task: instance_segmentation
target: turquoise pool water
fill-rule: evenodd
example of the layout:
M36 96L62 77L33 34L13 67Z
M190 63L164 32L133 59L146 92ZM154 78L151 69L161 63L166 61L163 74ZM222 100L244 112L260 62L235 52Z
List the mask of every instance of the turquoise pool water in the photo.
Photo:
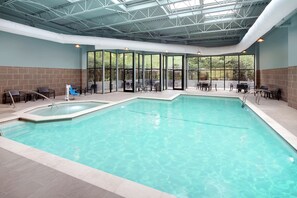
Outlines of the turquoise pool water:
M43 107L28 112L26 112L34 115L45 116L51 116L62 115L66 115L74 113L88 109L96 107L107 103L95 102L76 102L74 103L63 103L57 104L53 106Z
M41 123L20 122L1 127L5 137L89 166L114 174L175 195L179 198L268 198L297 197L297 179L296 152L289 146L269 127L248 108L241 108L241 102L237 99L202 97L182 96L171 102L155 100L136 100L68 121Z

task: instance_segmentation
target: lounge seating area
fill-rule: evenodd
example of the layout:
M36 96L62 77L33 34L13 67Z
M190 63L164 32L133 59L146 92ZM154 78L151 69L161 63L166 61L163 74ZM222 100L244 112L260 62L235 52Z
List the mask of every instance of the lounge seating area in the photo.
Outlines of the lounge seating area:
M206 82L200 82L198 83L197 84L197 89L199 89L203 91L203 90L206 91L211 91L213 86L212 83ZM214 84L215 89L217 92L217 86L218 85Z
M281 95L282 93L280 88L274 85L263 85L258 89L261 93L261 97L262 96L267 99L267 98L280 100L281 99Z
M34 101L40 98L42 98L44 101L44 97L40 96L37 95L39 94L34 93L35 91L34 92L18 90L10 89L6 89L8 90L4 90L4 92L2 96L2 103L4 104L8 104L6 103L12 104L13 102L19 102L23 101L26 102L30 100L34 100ZM36 92L41 94L49 98L51 97L55 98L55 90L47 87L38 87L36 91ZM13 97L13 101L12 100Z

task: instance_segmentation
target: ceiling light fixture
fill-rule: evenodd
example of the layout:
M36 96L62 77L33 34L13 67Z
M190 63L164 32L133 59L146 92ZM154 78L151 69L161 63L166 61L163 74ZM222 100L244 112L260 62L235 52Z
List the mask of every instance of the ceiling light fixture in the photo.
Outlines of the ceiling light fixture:
M260 38L256 41L260 43L265 41L264 40L263 38L262 38Z
M124 48L126 51L130 49L127 47Z
M245 50L243 50L242 53L245 54L248 52Z
M75 45L76 48L80 48L80 45L78 44Z
M197 53L199 55L201 55L201 53L199 49Z

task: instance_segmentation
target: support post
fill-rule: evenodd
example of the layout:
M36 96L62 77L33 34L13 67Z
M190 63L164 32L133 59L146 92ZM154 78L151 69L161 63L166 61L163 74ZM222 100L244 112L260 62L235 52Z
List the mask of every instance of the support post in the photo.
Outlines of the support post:
M105 50L102 50L102 94L106 93L105 92L105 62L104 58Z
M116 50L116 92L118 92L118 82L119 76L118 73L119 75L118 68L118 50Z

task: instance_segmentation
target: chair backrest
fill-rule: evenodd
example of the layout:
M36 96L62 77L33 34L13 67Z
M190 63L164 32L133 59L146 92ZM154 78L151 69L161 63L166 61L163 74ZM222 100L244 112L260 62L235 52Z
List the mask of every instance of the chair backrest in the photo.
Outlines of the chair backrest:
M260 89L267 90L268 90L268 87L266 86L260 86Z
M49 88L47 87L41 87L37 88L38 92L40 92L44 93L49 92Z
M7 90L6 92L8 93L9 91L11 95L14 96L19 96L20 95L20 91L18 90Z

